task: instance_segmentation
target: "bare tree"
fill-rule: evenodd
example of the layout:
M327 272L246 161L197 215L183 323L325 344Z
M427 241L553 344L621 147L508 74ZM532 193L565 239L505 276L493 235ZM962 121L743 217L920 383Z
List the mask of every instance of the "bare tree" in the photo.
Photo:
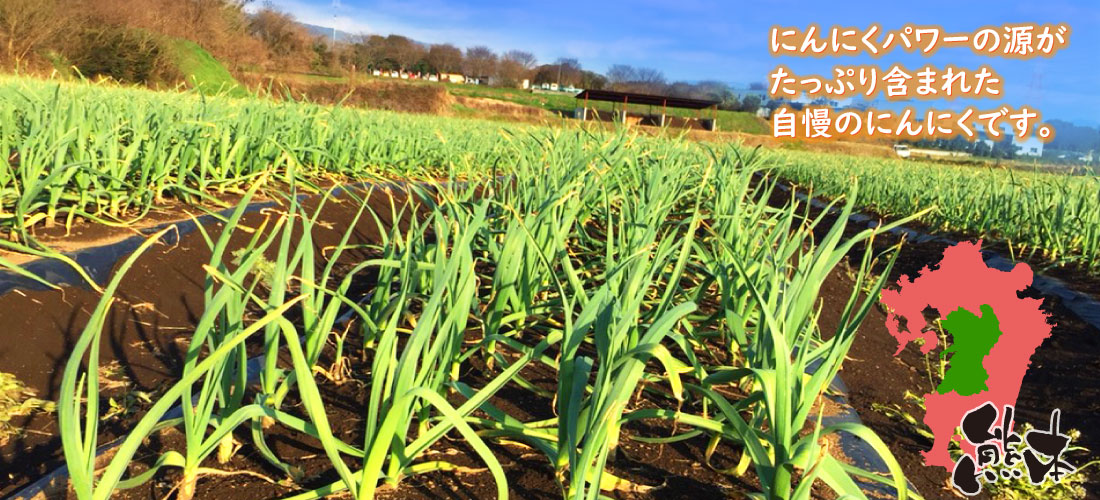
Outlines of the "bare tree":
M263 65L271 56L260 39L250 33L253 16L242 9L249 2L244 0L63 0L79 19L79 24L70 31L74 36L85 30L100 30L110 27L142 30L193 41L212 53L216 58L232 67ZM64 43L69 37L60 37L59 42ZM81 47L69 47L79 51Z
M593 71L583 70L581 72L581 78L580 87L586 89L603 89L608 88L608 80L605 76Z
M618 89L627 85L637 79L637 72L633 66L621 64L615 64L609 68L606 76L613 88Z
M516 50L512 50L505 53L499 62L497 74L501 85L510 86L515 86L522 80L530 77L536 61L534 55L528 52Z
M668 86L662 71L650 68L637 68L629 65L617 64L609 68L607 76L614 90L638 92L659 93L664 92Z
M702 94L700 89L695 85L687 82L679 81L666 86L665 93L670 96L686 98L706 98Z
M663 91L666 86L666 80L663 73L658 70L650 68L638 68L637 72L636 87L637 91L653 93L659 93Z
M370 68L377 69L388 69L383 63L386 50L386 38L379 35L360 34L353 39L352 46L353 59L357 67L366 69Z
M463 55L461 49L451 44L435 44L430 46L426 58L427 63L436 71L442 73L457 73L462 71L463 63Z
M469 76L480 78L490 76L495 74L498 61L497 55L490 49L484 46L475 46L467 49L465 57L464 66L465 73Z
M185 15L184 19L187 24L186 29L190 32L201 36L206 35L212 24L207 19L221 14L220 10L227 5L225 0L187 0L179 3L185 11Z
M25 65L38 63L33 54L53 51L73 61L75 56L88 54L86 42L90 39L102 38L114 31L142 31L125 38L128 49L148 51L147 56L160 49L158 40L165 36L187 39L197 43L232 68L263 65L269 58L268 50L262 40L251 33L252 15L242 9L251 0L0 0L0 60L10 64ZM111 53L140 59L138 54ZM145 37L153 33L157 37Z
M263 42L272 58L279 69L299 69L310 60L311 41L308 33L292 16L269 7L264 7L252 15L248 28L250 33Z
M397 67L403 70L411 69L415 64L422 60L426 56L426 52L423 47L405 36L390 34L385 40L385 44L384 57L393 61Z
M578 60L574 58L559 58L555 63L558 75L557 83L564 86L569 85L573 86L580 85L583 79L582 68Z
M503 55L502 60L511 61L517 63L525 70L531 70L535 68L537 64L537 58L530 52L519 50L510 50Z
M69 29L67 19L63 14L69 10L59 0L1 0L0 5L0 41L4 45L6 61L18 67L22 66L30 55L44 44L65 32Z

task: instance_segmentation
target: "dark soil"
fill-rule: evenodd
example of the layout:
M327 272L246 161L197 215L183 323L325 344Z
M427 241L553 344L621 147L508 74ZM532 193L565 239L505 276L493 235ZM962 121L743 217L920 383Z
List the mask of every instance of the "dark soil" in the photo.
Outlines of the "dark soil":
M203 310L203 265L209 263L212 254L199 232L191 232L175 245L157 244L140 256L121 282L104 327L101 366L116 360L118 369L109 376L121 386L103 391L112 396L134 391L153 392L175 376L194 325ZM0 346L0 365L43 399L56 400L66 359L101 296L91 289L67 287L59 291L14 291L0 296L0 317L5 320L9 341ZM25 429L24 434L0 445L0 495L5 495L62 464L55 415L39 413L28 417L14 419L12 425ZM344 198L330 199L320 219L338 222L314 230L314 243L318 252L337 244L360 206ZM378 243L380 237L373 218L364 213L349 243ZM391 222L390 196L376 188L367 202L387 227ZM245 227L258 227L270 212L247 212L239 223ZM252 235L237 230L228 248L240 248ZM107 442L125 429L109 424L99 442ZM310 214L317 207L317 196L303 200L303 206ZM98 234L92 226L81 229L86 238L114 232L107 229ZM218 238L222 224L217 223L206 228L212 238ZM362 259L362 254L351 250L342 259ZM405 195L397 191L392 195L399 207Z
M157 244L140 257L121 283L105 327L101 365L118 367L103 375L110 381L101 392L118 400L141 391L154 394L176 376L191 331L202 310L203 266L212 258L209 250L198 232L192 232L172 246ZM67 355L100 297L95 291L68 287L60 291L16 291L0 297L0 317L9 318L24 350L12 344L0 350L0 364L44 399L56 399ZM631 441L631 435L661 436L676 433L669 422L638 422L624 429L620 449L607 468L638 487L616 492L618 498L742 497L759 488L751 471L743 478L729 478L702 463L707 438L699 437L669 445L656 445ZM38 414L12 422L26 431L0 447L0 469L6 480L0 488L0 495L8 495L64 464L54 414ZM472 470L464 473L435 472L407 478L398 490L382 491L385 498L486 498L495 495L495 484L480 459L455 436L439 442L429 454ZM560 498L560 489L548 460L533 449L507 442L493 442L490 447L506 469L513 498ZM361 409L370 375L339 385L326 381L322 386L336 434L351 443L362 439ZM304 469L309 487L319 487L337 479L318 443L275 427L268 435L274 452ZM199 499L217 491L219 496L236 499L281 497L295 490L254 476L238 474L200 478ZM553 418L552 401L515 387L506 387L492 401L518 418ZM330 224L313 235L318 251L337 242L354 215L356 204L329 202L320 220ZM280 473L269 466L249 444L227 463L213 465L226 471L251 471L279 480ZM181 448L182 436L177 429L154 435L136 458L136 472L156 459L159 451ZM157 479L132 490L117 492L116 498L163 498L175 484L179 474L166 470ZM136 401L132 414L123 414L101 425L100 444L118 440L141 414L144 405ZM80 225L74 232L79 241L98 242L121 236L116 230ZM556 386L556 373L544 367L531 365L522 375L548 390ZM368 217L362 218L351 243L379 242L377 229ZM711 465L729 468L740 455L725 443L713 454ZM385 226L390 225L388 196L376 192L369 205L380 214ZM487 380L486 366L477 366L464 376L474 387ZM243 216L242 226L258 227L266 214L254 211ZM39 238L62 238L60 227L40 231ZM229 248L238 248L249 235L239 231ZM369 374L369 366L354 365L351 373ZM655 395L638 403L651 406L658 403ZM292 400L283 409L292 412L301 412ZM216 239L220 223L207 228ZM364 257L353 252L344 256L348 261ZM247 444L252 437L240 434L237 439ZM304 202L308 210L317 204L315 200Z
M157 245L140 258L124 280L105 329L103 357L118 360L121 370L112 376L129 385L114 389L119 395L131 390L154 391L175 376L182 350L202 307L202 267L211 256L198 233L190 233L176 246ZM920 452L932 445L911 426L872 409L872 403L896 404L919 419L924 411L903 397L905 390L920 394L929 390L924 358L913 348L893 358L896 343L885 329L885 314L876 307L867 317L841 374L851 391L850 400L866 423L880 435L900 461L912 485L927 498L952 498L946 487L947 471L923 466ZM1100 387L1100 356L1096 355L1100 334L1061 308L1057 301L1047 296L1045 304L1058 326L1033 357L1017 406L1020 420L1042 425L1051 409L1062 408L1064 426L1083 430L1082 445L1100 450ZM46 399L55 399L66 356L100 296L91 291L66 287L65 291L15 292L0 296L0 317L8 320L10 336L19 339L0 348L0 364ZM665 445L647 444L631 440L630 436L669 436L676 432L667 421L648 421L628 425L609 470L634 484L654 489L616 492L618 498L741 498L760 489L751 470L741 478L718 473L704 462L705 437ZM495 496L495 484L479 458L455 435L438 443L430 452L450 462L473 469L463 473L430 473L404 479L398 489L383 492L389 498L486 498ZM15 423L28 431L0 448L0 495L7 495L62 464L55 415L40 414ZM489 444L507 473L512 498L561 498L550 462L536 450L506 441ZM356 412L370 378L362 375L341 385L322 383L337 435L351 442L361 438L361 416ZM275 428L269 441L277 454L301 466L314 487L336 480L319 445ZM209 498L213 492L227 499L273 498L292 493L292 489L247 475L202 477L198 498ZM554 416L550 400L509 385L494 397L493 403L510 414L526 419L545 419ZM853 283L839 272L823 287L822 331L831 331ZM940 260L944 244L905 245L890 281ZM335 244L354 214L352 204L330 203L321 219L333 224L314 235L317 248ZM211 466L231 471L247 470L281 479L248 444L228 464ZM172 471L141 487L120 494L118 498L163 498L175 483ZM168 431L152 439L141 460L152 461L157 450L178 447L181 435ZM557 382L552 371L531 364L523 375L540 387L552 388ZM735 465L740 452L723 443L709 464L720 468ZM373 221L362 218L352 243L379 241ZM121 435L133 417L123 416L105 426L101 444ZM464 377L475 387L486 380L488 369L473 362ZM656 391L646 391L637 406L673 404ZM389 198L376 193L369 202L381 215L389 215ZM250 212L244 223L256 227L265 215ZM897 241L889 235L875 242L880 250ZM1088 485L1090 495L1100 495L1096 479ZM288 411L296 411L294 401L287 401ZM367 374L363 365L352 373ZM347 260L363 257L349 252Z
M610 472L631 482L633 486L609 493L615 499L743 498L760 488L751 472L739 479L716 471L702 462L707 439L702 436L671 445L646 444L630 440L631 436L670 436L684 431L665 421L645 421L626 427L617 455L607 464ZM380 491L380 498L447 499L483 499L496 497L496 484L480 459L456 434L442 440L430 449L425 459L444 460L469 470L457 472L435 472L404 478L396 489L387 486ZM510 498L549 499L562 498L549 461L540 451L515 441L488 441L489 447L501 463L507 478ZM351 443L362 442L362 411L370 389L369 360L363 361L353 354L350 379L338 384L326 380L321 383L322 396L326 402L335 435ZM337 480L319 443L276 427L269 430L269 443L276 454L305 471L305 487L319 487ZM206 477L200 480L199 494L217 492L219 497L244 500L276 498L295 492L295 488L271 483L251 475ZM554 418L551 399L509 384L490 400L497 408L523 421ZM163 498L170 492L179 476L169 471L160 478L133 490L118 492L114 497L122 500ZM270 467L247 445L229 463L217 467L234 471L246 470L262 473L278 481L280 472ZM557 383L556 371L532 362L520 372L522 376L540 389L553 390ZM482 386L497 372L478 360L472 360L461 380L474 387ZM149 445L150 453L142 458L146 465L156 459L156 451L181 447L183 437L175 430ZM732 467L740 453L727 444L719 446L710 463L716 467ZM656 390L642 394L635 407L669 407L670 401ZM288 401L283 410L302 413L294 401ZM814 498L834 498L826 492L820 492ZM461 397L451 394L452 404L461 403ZM240 435L241 441L249 442L250 436ZM360 339L349 338L347 346ZM332 361L327 357L321 365Z
M116 359L119 369L108 376L120 384L103 391L121 401L126 393L138 391L156 392L175 377L191 330L201 311L204 273L201 268L211 257L198 232L189 234L173 247L158 245L140 257L122 282L104 332L103 364ZM671 436L685 431L668 422L659 420L631 423L623 431L618 450L607 469L631 484L611 494L617 498L740 498L760 489L751 470L742 477L733 477L713 469L733 467L740 454L730 443L720 444L708 463L704 463L706 436L664 445L632 441L631 436ZM99 297L92 291L68 288L62 291L16 292L0 297L0 317L13 318L21 341L32 349L0 351L0 363L45 399L56 399L65 359ZM435 472L407 478L397 490L382 491L385 498L485 498L495 496L495 483L479 458L456 436L450 436L433 447L428 456L471 469L465 472ZM0 492L7 495L63 464L54 415L39 414L15 423L26 428L26 433L2 447L3 473L9 479ZM504 440L489 444L507 472L512 498L560 498L560 488L548 459L532 448ZM368 361L354 361L351 380L338 384L325 380L321 385L336 435L350 442L362 441L362 408L370 382ZM319 487L337 479L317 441L275 426L266 436L276 454L302 468L307 487ZM232 499L273 498L291 494L295 489L247 474L201 477L198 498L207 498L212 494ZM509 385L493 398L494 405L523 420L553 418L552 399ZM318 250L336 243L353 216L352 204L329 204L320 219L332 225L314 236ZM248 471L280 480L280 472L267 465L251 445L247 444L226 464L205 464L227 471ZM161 451L180 448L183 436L174 428L151 437L135 459L135 473L154 461ZM116 493L115 498L164 498L176 484L178 473L168 470L142 487ZM119 416L104 424L99 443L117 440L143 411L143 405L136 402L133 414ZM521 375L546 391L557 386L556 372L541 365L530 364ZM637 407L674 407L676 403L658 389L643 392ZM463 377L471 386L481 386L496 372L474 361ZM361 221L352 243L379 241L375 226ZM369 204L381 214L389 213L388 197L376 194ZM242 223L255 228L263 221L264 213L248 213ZM291 397L282 409L302 415L302 410ZM816 498L833 498L828 491L817 491ZM252 438L241 432L237 439L248 444ZM243 234L229 248L237 247L249 235ZM345 255L350 260L363 256Z

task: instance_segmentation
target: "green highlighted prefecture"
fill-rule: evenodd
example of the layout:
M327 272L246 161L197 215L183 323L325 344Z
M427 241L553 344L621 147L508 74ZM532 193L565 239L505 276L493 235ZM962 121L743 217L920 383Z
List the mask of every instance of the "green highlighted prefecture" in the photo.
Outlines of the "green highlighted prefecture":
M990 305L980 306L981 316L977 316L971 312L961 307L957 310L948 314L942 322L943 327L953 336L953 342L944 351L944 357L950 354L949 363L942 382L936 389L939 394L945 394L953 390L962 396L972 395L989 389L986 383L989 376L983 366L983 361L997 342L1001 334L998 320Z

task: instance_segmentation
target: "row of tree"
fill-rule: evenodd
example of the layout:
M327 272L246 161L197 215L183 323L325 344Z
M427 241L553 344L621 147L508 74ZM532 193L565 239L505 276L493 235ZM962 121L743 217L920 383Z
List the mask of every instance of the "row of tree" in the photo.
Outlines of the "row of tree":
M754 111L764 104L759 91L764 89L763 84L752 84L753 94L741 97L725 83L711 81L695 83L683 82L668 82L663 73L656 69L619 64L611 66L605 75L584 69L576 58L561 58L549 64L540 64L530 51L510 50L499 54L485 46L475 46L462 49L452 44L423 44L404 36L392 34L388 36L361 35L333 43L322 38L316 41L312 70L325 70L336 73L383 71L405 71L424 74L441 73L456 73L478 78L493 85L514 87L524 80L536 85L551 83L578 88L609 89L712 100L717 101L721 109ZM302 26L287 14L265 7L254 14L250 24L253 32L278 54L291 54L296 46L304 46ZM291 59L283 58L284 63L293 63Z
M740 97L728 86L719 82L668 82L661 70L614 64L604 75L584 68L576 58L562 58L544 65L529 51L513 50L498 53L482 45L463 49L448 43L424 44L400 35L361 35L338 41L316 35L290 15L268 5L249 11L244 8L251 0L0 0L0 64L25 70L76 66L84 75L107 75L123 81L172 83L173 64L162 43L165 37L189 39L205 48L234 72L253 71L311 72L335 75L397 70L422 73L457 73L481 79L494 85L515 87L525 80L536 85L550 83L581 88L621 90L715 100L724 109L755 111L762 104L759 96Z
M510 50L499 54L485 46L475 46L463 49L449 43L433 44L423 44L401 35L392 34L384 37L379 35L359 35L349 41L336 43L329 47L338 66L332 70L339 72L368 72L373 70L394 71L406 71L425 74L438 73L460 74L485 80L499 86L518 86L524 79L536 84L549 83L586 88L604 88L608 82L607 78L597 73L584 70L576 59L562 58L551 64L540 64L533 53L521 50Z
M714 81L691 83L682 81L669 83L662 72L655 69L619 64L611 66L606 75L584 69L578 60L573 58L561 58L550 64L540 64L532 53L520 50L510 50L499 55L486 46L475 46L463 50L451 44L421 44L401 35L364 35L346 43L337 43L333 49L337 54L335 58L344 71L401 70L422 73L459 73L485 80L494 85L513 87L526 80L535 85L555 83L561 86L591 89L607 89L711 100L718 101L721 109L756 111L763 103L759 94L764 84L752 84L753 94L740 98L735 90L723 83Z
M442 73L463 74L483 78L491 78L503 85L514 85L528 77L535 68L537 61L532 53L520 50L511 50L499 55L486 46L469 47L465 51L454 45L445 43L428 45L422 44L400 35L360 35L350 42L336 44L331 48L337 55L337 60L344 70L357 71L368 71L376 69L388 71L399 70L422 73Z

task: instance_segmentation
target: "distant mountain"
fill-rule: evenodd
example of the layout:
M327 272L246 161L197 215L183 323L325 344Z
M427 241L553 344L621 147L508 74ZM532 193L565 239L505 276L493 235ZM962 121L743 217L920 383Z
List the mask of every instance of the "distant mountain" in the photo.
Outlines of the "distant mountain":
M299 22L311 35L325 37L326 40L332 40L333 36L333 28L317 25L307 23ZM337 42L354 42L358 35L338 30L336 29L335 36ZM428 49L429 44L415 40L411 41Z
M318 36L322 36L329 40L333 39L333 29L334 28L305 23L299 23L308 30L311 35ZM336 41L341 42L347 42L353 40L356 36L356 35L342 31L336 29L335 36Z

